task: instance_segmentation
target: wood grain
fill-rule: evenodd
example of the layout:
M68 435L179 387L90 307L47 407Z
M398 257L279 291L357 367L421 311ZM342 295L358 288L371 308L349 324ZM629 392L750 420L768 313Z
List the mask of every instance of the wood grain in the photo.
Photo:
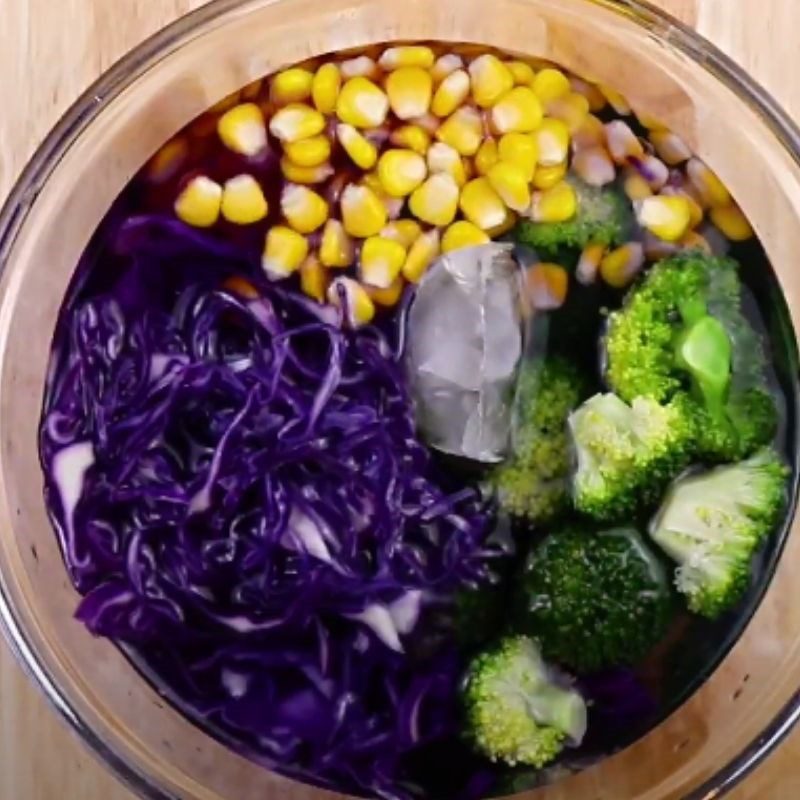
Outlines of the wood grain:
M0 96L4 113L0 118L0 197L5 195L18 171L65 108L102 71L127 50L176 16L202 4L197 0L60 0L0 0ZM0 798L11 800L130 800L130 796L59 722L2 645L0 649ZM800 7L792 0L660 0L660 4L696 27L750 71L796 116L800 118L800 78L793 77L791 66L797 64L800 52L794 32L800 20ZM800 796L800 732L796 733L732 796L737 800L772 800Z

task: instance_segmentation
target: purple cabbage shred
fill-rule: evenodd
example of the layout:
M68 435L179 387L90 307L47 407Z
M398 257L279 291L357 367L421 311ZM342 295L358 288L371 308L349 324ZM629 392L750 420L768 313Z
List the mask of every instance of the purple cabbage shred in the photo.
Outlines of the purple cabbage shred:
M492 518L477 492L450 485L417 437L401 364L403 316L355 332L344 329L338 316L292 291L264 282L257 264L230 246L158 216L126 219L88 249L59 322L40 438L47 500L72 580L83 597L76 615L94 634L116 640L165 695L215 735L263 764L316 784L382 798L410 798L423 793L409 765L426 746L458 738L458 684L464 666L455 644L446 642L419 659L405 647L425 609L463 587L486 583L498 553L489 540ZM258 289L256 299L223 288L232 275L244 276ZM488 778L465 770L463 786L467 795Z

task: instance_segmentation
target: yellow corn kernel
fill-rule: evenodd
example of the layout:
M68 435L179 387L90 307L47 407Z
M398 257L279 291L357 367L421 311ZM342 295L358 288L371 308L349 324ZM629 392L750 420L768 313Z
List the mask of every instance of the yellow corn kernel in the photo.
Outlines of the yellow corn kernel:
M621 120L613 120L605 125L607 148L614 162L620 165L625 163L632 157L641 159L644 155L644 150L640 141L627 123Z
M649 184L635 169L629 169L626 173L623 183L623 188L628 198L632 201L644 200L653 194Z
M223 188L221 203L221 213L224 219L233 223L243 225L255 223L265 218L268 212L268 204L259 183L249 174L241 174L226 181Z
M285 179L293 183L302 184L316 184L321 183L328 179L334 172L333 168L327 163L322 164L312 167L303 167L295 164L287 157L283 157L280 163L282 173Z
M545 104L568 93L572 89L569 80L563 72L554 68L548 67L537 73L531 85L531 87L542 103Z
M588 147L605 146L606 142L606 136L603 122L596 116L589 113L577 130L574 131L572 137L572 146L575 151Z
M438 230L434 229L420 235L410 247L402 269L403 277L411 283L418 283L430 265L440 255L440 235Z
M398 242L407 250L422 233L421 227L417 221L410 219L398 219L389 223L381 230L380 235L383 238Z
M247 156L255 156L267 147L267 133L264 118L260 107L253 103L245 103L233 107L222 115L217 122L217 129L220 139L227 148L237 153Z
M348 124L340 123L336 129L337 137L344 150L353 162L362 169L367 170L371 169L377 161L378 153L376 146L370 141L353 126Z
M592 113L597 113L603 110L607 103L605 96L600 91L597 86L583 79L573 77L570 82L572 89L575 93L580 94L586 98L589 104L589 108Z
M469 73L471 81L472 96L476 104L483 108L491 107L514 86L514 78L508 67L493 54L483 54L474 59L469 66Z
M436 84L441 83L449 74L464 68L464 62L460 55L453 53L447 53L439 57L436 61L431 71L432 78Z
M425 115L430 108L433 89L433 83L430 73L418 67L401 67L390 73L386 80L386 89L391 109L400 120L408 120Z
M688 193L686 193L682 196L685 196L689 204L690 214L690 227L693 228L698 226L703 221L704 211L700 204Z
M284 153L295 165L303 167L315 167L328 161L331 153L331 145L327 137L323 135L318 135L308 138L284 144Z
M665 186L669 178L669 169L661 160L654 156L646 153L643 158L634 160L634 164L645 178L653 191L658 192Z
M697 158L691 158L688 162L686 168L687 175L691 183L700 194L706 203L711 206L727 206L731 201L731 195L723 183L710 168Z
M363 77L356 77L348 80L342 87L337 99L336 112L340 121L352 125L357 128L372 128L381 126L386 119L389 109L389 100L385 93L371 81Z
M305 186L290 184L286 184L283 189L281 197L281 212L291 227L300 233L307 234L311 233L323 225L329 216L329 210L328 203L318 194Z
M292 103L298 103L307 99L311 96L314 75L310 71L298 67L294 67L280 72L273 77L270 87L270 101L277 105L286 105Z
M387 308L391 308L397 304L401 297L403 292L404 284L402 277L397 277L388 288L379 288L365 284L364 288L373 303Z
M615 288L623 288L631 282L642 268L645 258L643 245L638 242L630 242L606 254L601 261L599 271L605 283Z
M483 140L483 123L479 111L466 105L457 110L443 122L436 132L436 138L452 147L463 156L472 156L476 154Z
M443 253L448 253L456 250L485 244L491 241L488 235L482 230L470 222L465 220L461 220L453 223L446 229L442 237L441 246Z
M493 138L489 137L484 140L478 150L475 156L474 163L475 169L478 175L485 176L489 169L499 160L498 145L497 141Z
M425 155L431 143L431 136L425 129L418 125L414 124L408 124L400 127L391 132L389 142L398 147L409 149L421 155Z
M365 54L353 58L342 61L339 66L342 77L346 80L356 77L362 77L372 79L377 79L379 75L378 67L374 59Z
M334 279L328 288L327 294L328 302L332 305L343 310L346 315L346 320L349 326L355 328L368 323L375 317L375 307L365 288L352 278L345 276L341 276Z
M333 63L326 63L319 68L314 76L312 84L312 99L317 110L321 113L327 115L333 114L336 108L342 80L340 71L337 65Z
M669 166L676 166L689 160L692 155L691 151L681 137L671 131L665 130L650 131L650 140L653 145L658 156Z
M169 141L157 151L147 164L146 169L147 179L153 182L160 183L166 181L175 176L184 164L189 154L189 144L186 138L182 136L177 136Z
M513 212L507 209L506 218L500 225L487 229L487 233L492 240L511 231L515 226L518 220L518 216Z
M598 243L589 243L583 250L579 259L575 272L576 279L583 285L590 285L594 283L599 269L600 264L606 252L606 245Z
M532 220L536 222L561 222L571 219L577 211L577 196L572 186L565 181L561 181L549 189L535 194L532 200L530 214Z
M500 139L497 148L497 155L500 160L516 165L522 171L529 183L535 174L539 153L537 138L532 134L512 132L503 135Z
M175 201L174 208L177 217L184 222L194 227L209 227L214 225L219 218L223 193L223 188L217 183L206 176L201 175L191 179L182 190Z
M527 270L525 278L526 292L533 307L539 310L554 310L563 305L567 295L569 281L567 272L561 265L542 262L534 265Z
M602 84L598 84L598 88L617 114L627 117L631 112L631 108L626 99L623 95L611 87Z
M511 132L529 133L537 129L542 122L543 114L541 103L530 87L517 86L504 95L491 109L491 122L494 130L500 134Z
M311 254L304 260L299 269L300 275L300 285L303 293L321 303L325 301L325 294L327 287L327 273L317 257Z
M512 75L516 85L529 86L534 79L535 75L533 68L528 64L519 60L513 60L505 63Z
M468 73L462 69L453 72L444 78L436 90L431 103L431 112L436 116L442 118L449 116L467 99L470 91L470 79Z
M681 239L679 243L681 248L687 250L700 250L709 255L714 255L713 250L708 239L696 231L690 229Z
M580 149L574 156L572 162L572 169L584 182L592 186L601 187L614 181L616 177L616 170L614 164L605 148L601 146Z
M672 242L681 239L688 229L690 221L690 210L688 201L685 197L660 195L646 198L636 203L636 215L638 223L659 238Z
M462 158L455 149L442 142L437 142L431 146L427 154L427 164L429 173L446 173L451 175L454 179L460 188L466 183L467 179L466 169Z
M377 235L386 223L388 217L386 208L379 195L367 186L350 184L342 192L340 203L343 224L345 230L349 235L359 238L365 238Z
M262 267L269 278L275 280L287 277L298 269L308 254L308 243L304 236L288 227L278 225L271 227L267 234L264 251L262 258Z
M576 133L589 115L590 110L589 101L582 95L574 92L570 92L562 96L550 101L545 105L548 116L559 119L565 123L571 134Z
M754 235L753 229L745 216L736 204L732 203L726 206L713 206L710 211L710 217L715 226L729 239L737 242L747 240Z
M531 197L528 178L521 168L512 162L499 161L491 167L486 177L492 187L508 208L518 212L527 211L531 203Z
M539 154L538 158L540 166L554 166L562 163L566 160L569 150L570 135L567 127L563 121L551 118L545 118L534 134L536 138Z
M270 121L270 132L282 142L294 142L315 136L323 131L325 127L325 120L322 114L310 106L300 103L288 105L278 110L272 117Z
M434 52L430 47L417 45L411 46L400 46L388 48L381 56L378 61L379 66L386 71L391 71L406 67L416 67L429 70L434 64Z
M378 162L378 175L382 191L394 198L400 198L408 195L421 184L427 174L427 169L425 159L415 151L400 149L389 149L382 154Z
M661 121L645 112L636 112L636 116L641 125L649 131L666 131L667 129Z
M417 219L434 226L446 226L452 222L457 212L459 196L459 188L453 177L445 173L437 173L430 176L410 195L409 208L411 212Z
M224 281L222 285L223 289L245 300L257 300L260 296L259 292L250 280L240 275L233 275Z
M549 189L559 183L566 176L567 170L567 163L565 159L563 163L550 166L539 166L534 174L532 182L534 188L541 190Z
M399 275L406 257L406 249L396 241L378 236L373 236L366 239L362 246L359 267L359 276L362 282L378 288L387 289Z
M463 188L459 201L459 207L466 218L480 229L485 230L490 230L502 225L506 219L508 211L506 205L486 177L479 177L468 182Z
M319 251L319 257L323 266L330 268L341 268L348 267L354 262L354 244L339 220L333 219L328 219L323 230Z

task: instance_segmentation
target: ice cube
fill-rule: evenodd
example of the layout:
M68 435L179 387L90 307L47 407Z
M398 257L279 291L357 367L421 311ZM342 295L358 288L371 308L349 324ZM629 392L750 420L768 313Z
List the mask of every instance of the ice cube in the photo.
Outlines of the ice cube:
M419 286L409 314L407 368L414 397L418 426L427 443L441 451L485 462L501 461L508 449L512 402L518 366L523 350L523 329L521 269L514 259L509 245L489 244L450 253L438 260L428 271Z

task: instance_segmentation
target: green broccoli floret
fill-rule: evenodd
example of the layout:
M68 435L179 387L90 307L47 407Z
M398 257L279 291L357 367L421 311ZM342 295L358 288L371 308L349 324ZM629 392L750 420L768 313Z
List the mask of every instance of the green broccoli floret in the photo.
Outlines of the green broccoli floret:
M573 498L576 509L600 521L612 521L628 517L658 500L663 489L689 462L695 437L695 418L685 396L679 396L663 406L649 397L638 397L629 405L615 394L596 394L569 416L569 428L578 463L573 478Z
M571 470L571 456L567 425L567 419L571 411L577 407L586 394L586 381L580 370L568 361L557 355L524 366L519 379L514 405L514 428L513 456L494 471L492 481L497 490L500 503L509 513L533 523L543 523L556 517L569 506L569 478Z
M526 220L520 222L512 235L516 241L531 247L543 258L558 260L563 250L579 251L592 242L615 246L627 240L632 225L632 211L630 203L621 191L614 187L593 187L572 176L567 179L576 191L578 202L577 212L573 218L564 222L552 223L539 223Z
M502 761L510 765L528 765L540 768L555 758L568 740L575 744L580 743L586 730L586 704L577 691L559 686L554 682L534 640L523 636L505 638L497 647L476 657L469 666L465 683L464 696L468 735L477 749L493 761Z
M676 572L676 587L686 596L690 610L710 618L715 618L738 601L749 584L752 555L780 519L785 503L788 470L774 451L764 448L745 461L718 467L703 473L690 475L676 481L650 525L650 536L679 566Z
M626 402L643 395L662 403L686 392L694 402L698 435L696 446L698 456L713 461L738 461L772 439L777 425L777 410L766 386L764 351L759 337L743 316L741 309L741 287L736 262L697 252L676 255L655 265L640 284L630 291L622 308L610 315L605 337L606 377L610 387Z
M648 548L636 530L626 527L597 531L578 524L572 524L554 531L529 554L520 584L520 627L527 633L536 637L546 658L583 673L611 666L634 664L659 640L666 630L673 608L672 597L662 564Z

